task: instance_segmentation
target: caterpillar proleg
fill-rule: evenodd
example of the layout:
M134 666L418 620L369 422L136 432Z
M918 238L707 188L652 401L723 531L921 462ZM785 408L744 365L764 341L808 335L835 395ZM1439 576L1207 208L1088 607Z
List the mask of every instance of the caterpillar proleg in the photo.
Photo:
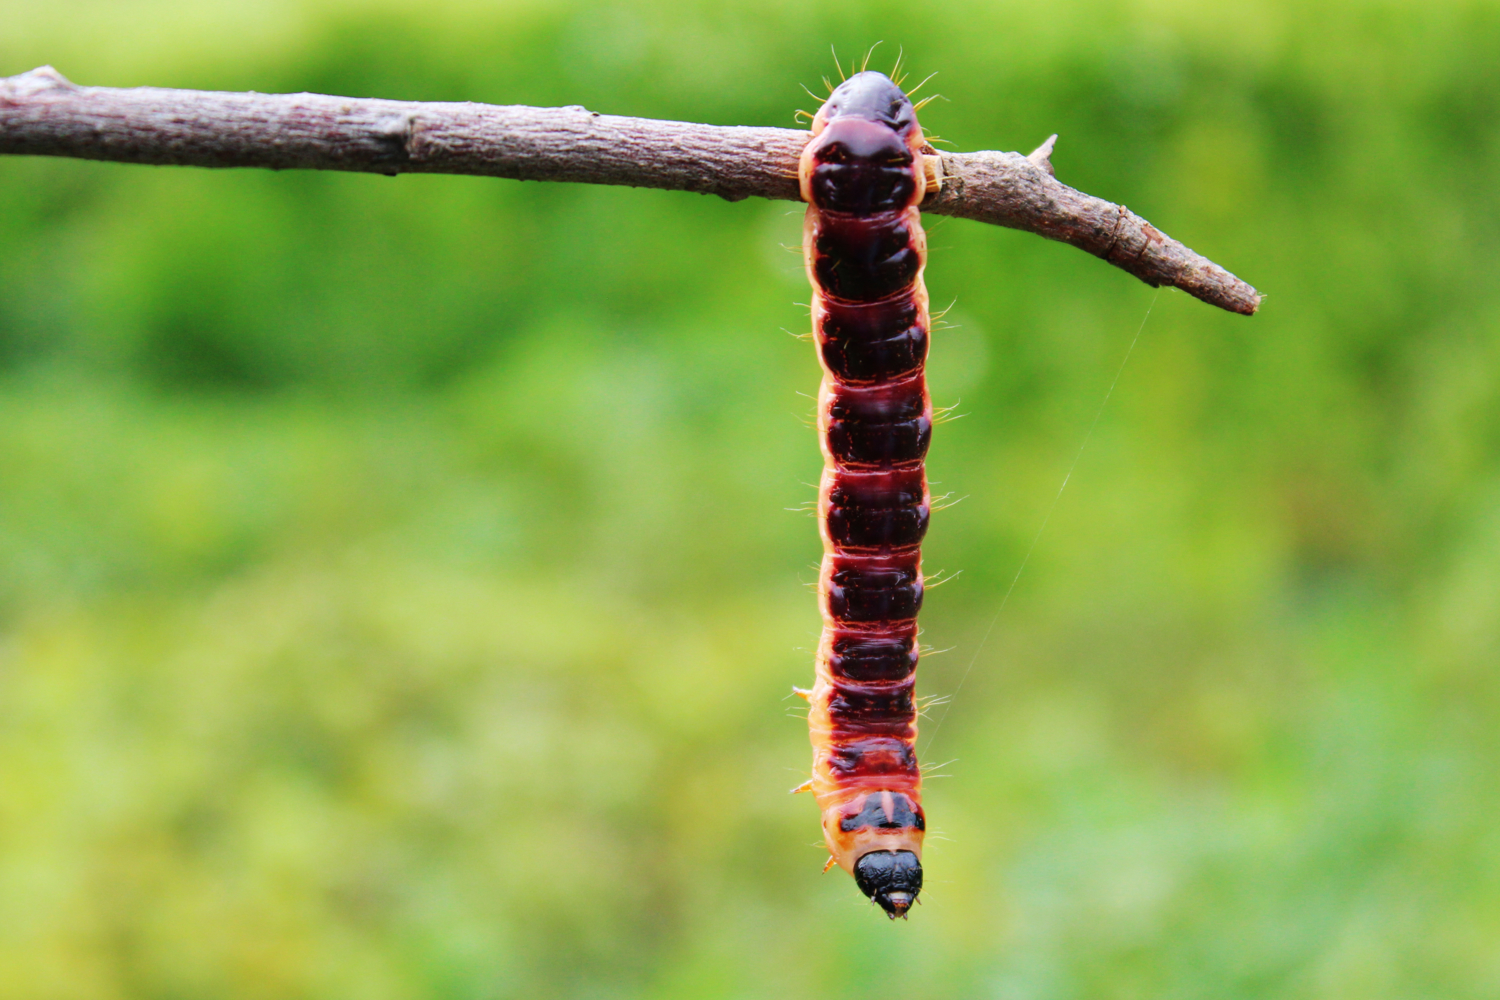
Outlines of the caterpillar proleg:
M922 274L927 250L917 205L938 182L927 164L934 161L906 93L880 72L860 72L843 82L817 112L799 167L800 190L808 206L804 227L804 259L812 290L812 321L824 375L818 400L818 426L824 462L818 509L824 551L818 589L823 625L808 716L813 754L812 781L831 862L853 875L859 888L890 916L905 916L922 888L921 855L926 822L920 802L921 775L915 753L916 709L913 692L918 653L916 619L924 594L920 546L928 525L931 500L923 467L933 422L924 373L931 322Z

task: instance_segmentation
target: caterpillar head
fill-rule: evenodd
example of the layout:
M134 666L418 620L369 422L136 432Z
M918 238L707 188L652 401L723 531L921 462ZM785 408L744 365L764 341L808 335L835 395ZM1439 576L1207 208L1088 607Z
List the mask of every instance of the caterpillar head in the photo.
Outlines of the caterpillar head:
M922 886L923 876L921 864L915 853L908 850L866 852L855 865L854 876L859 889L881 907L891 919L904 917L917 898Z
M823 818L825 841L834 860L854 877L859 888L891 917L904 916L919 894L923 878L920 857L925 830L925 820L914 796L915 788L904 791L881 790L872 792L857 791L825 806Z

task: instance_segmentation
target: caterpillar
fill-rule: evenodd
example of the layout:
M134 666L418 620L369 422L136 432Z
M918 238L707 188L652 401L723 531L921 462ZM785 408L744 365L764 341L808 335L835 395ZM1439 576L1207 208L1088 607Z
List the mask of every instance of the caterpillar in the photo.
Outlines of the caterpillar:
M807 204L802 251L812 291L811 313L823 378L817 406L823 466L817 514L824 548L818 587L823 624L813 688L797 692L808 700L813 778L798 789L815 793L830 861L852 874L859 889L893 918L906 916L922 888L921 854L925 828L916 740L915 671L919 654L916 621L924 590L920 548L932 507L924 466L934 417L924 374L931 326L923 277L927 248L917 205L940 182L912 102L893 80L875 71L855 74L836 87L812 120L812 135L799 160L800 195Z

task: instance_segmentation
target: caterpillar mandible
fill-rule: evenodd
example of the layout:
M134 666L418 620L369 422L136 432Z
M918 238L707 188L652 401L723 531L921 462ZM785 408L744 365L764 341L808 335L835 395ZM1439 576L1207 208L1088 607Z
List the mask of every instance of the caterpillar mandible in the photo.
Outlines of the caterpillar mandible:
M925 825L920 793L914 684L918 653L916 618L924 597L920 545L928 525L931 506L924 465L933 422L924 373L931 324L923 275L927 248L917 205L940 181L910 98L887 76L869 70L852 76L835 89L813 119L811 138L799 160L799 184L807 208L802 252L813 290L811 316L824 375L818 400L818 427L824 462L817 512L824 549L818 588L823 623L814 685L806 696L813 757L812 779L799 789L815 792L831 866L838 863L891 918L904 917L922 888L921 856Z

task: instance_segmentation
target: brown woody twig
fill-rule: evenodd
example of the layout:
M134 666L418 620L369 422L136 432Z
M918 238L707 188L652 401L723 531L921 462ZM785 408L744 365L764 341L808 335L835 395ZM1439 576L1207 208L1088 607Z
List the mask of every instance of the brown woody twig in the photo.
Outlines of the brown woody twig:
M579 107L539 108L461 103L424 103L305 94L273 95L142 88L122 89L76 86L48 66L0 81L0 154L51 155L147 164L322 169L383 173L446 173L637 186L712 193L733 201L751 196L799 201L795 166L808 133L789 129L717 126L603 115ZM942 189L923 203L923 210L1020 229L1087 250L1153 286L1170 285L1231 312L1253 315L1261 299L1256 289L1164 234L1126 208L1069 188L1055 179L1049 159L1055 136L1029 157L1010 152L941 153Z

